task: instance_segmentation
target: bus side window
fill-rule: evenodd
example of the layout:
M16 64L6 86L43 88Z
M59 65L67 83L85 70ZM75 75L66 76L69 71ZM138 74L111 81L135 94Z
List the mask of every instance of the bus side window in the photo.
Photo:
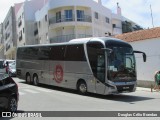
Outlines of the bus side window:
M0 87L3 86L2 80L0 80Z
M65 61L86 61L84 50L84 49L83 45L68 45L66 46Z
M61 46L53 46L51 47L50 56L51 60L56 60L63 61L64 59L65 47L67 46L63 45Z
M39 47L38 57L40 57L37 59L42 60L49 60L50 56L50 47Z

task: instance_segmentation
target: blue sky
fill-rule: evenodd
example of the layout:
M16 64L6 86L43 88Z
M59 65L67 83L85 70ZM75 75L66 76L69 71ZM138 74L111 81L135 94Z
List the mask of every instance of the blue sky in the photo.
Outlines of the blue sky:
M152 10L154 25L154 27L159 27L160 25L160 0L102 0L102 4L106 7L112 10L113 13L116 13L117 2L119 2L119 6L120 6L122 11L122 15L131 20L135 22L145 28L151 28L153 27L152 24L151 14L150 5L152 6ZM9 6L14 5L14 3L18 3L23 1L25 0L0 0L0 23L3 22L4 19L9 9Z
M102 0L102 4L106 7L110 9L115 13L116 13L117 2L118 2L120 7L121 7L122 15L131 20L135 22L145 28L152 28L154 24L154 27L159 27L160 25L160 0ZM150 5L151 5L152 11L153 20L153 24L152 26L152 21Z

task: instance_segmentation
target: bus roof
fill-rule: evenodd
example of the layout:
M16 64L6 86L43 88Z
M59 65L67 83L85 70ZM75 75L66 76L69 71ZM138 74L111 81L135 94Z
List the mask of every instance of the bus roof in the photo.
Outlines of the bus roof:
M99 41L103 42L109 40L116 40L121 41L127 43L124 41L116 38L108 37L92 37L88 38L83 38L73 39L68 42L73 43L86 43L90 41Z
M128 43L124 41L116 38L108 37L91 37L89 38L83 38L73 39L68 42L58 43L44 44L29 45L19 47L19 48L24 47L32 47L36 46L34 47L39 46L51 46L55 45L53 46L59 45L63 45L78 44L84 44L90 41L98 41L102 43L104 43L108 41L115 40L113 41L118 41L124 43Z

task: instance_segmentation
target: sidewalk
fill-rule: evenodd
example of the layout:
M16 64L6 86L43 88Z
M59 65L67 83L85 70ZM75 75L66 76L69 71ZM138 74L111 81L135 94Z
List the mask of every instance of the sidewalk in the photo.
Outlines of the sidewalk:
M144 91L151 92L151 88L149 88L137 87L137 89L135 90L140 91ZM157 91L152 89L152 92L160 92L160 91Z

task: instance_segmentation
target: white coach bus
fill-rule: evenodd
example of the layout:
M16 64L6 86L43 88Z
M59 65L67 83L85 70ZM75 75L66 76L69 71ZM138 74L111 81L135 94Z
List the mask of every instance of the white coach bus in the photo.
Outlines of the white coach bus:
M24 79L27 83L37 85L40 83L50 85L72 89L78 90L80 93L84 94L88 92L106 95L107 94L117 93L124 92L132 92L136 90L136 82L137 78L136 73L135 58L134 53L142 53L144 62L145 62L146 58L145 53L138 51L133 51L132 46L124 41L113 38L102 37L98 38L91 38L75 39L65 43L61 43L41 45L33 45L21 47L17 48L17 57L16 63L17 75L20 79Z

